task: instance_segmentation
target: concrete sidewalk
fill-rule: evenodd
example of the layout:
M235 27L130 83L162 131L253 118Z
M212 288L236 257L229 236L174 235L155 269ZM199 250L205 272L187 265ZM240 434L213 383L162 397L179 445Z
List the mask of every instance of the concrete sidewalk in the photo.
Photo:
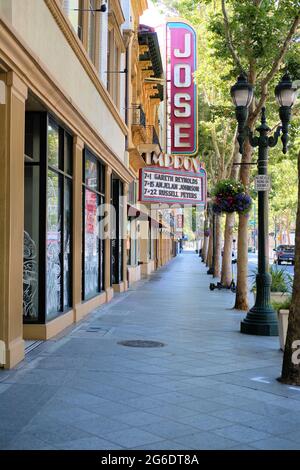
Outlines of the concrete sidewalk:
M152 275L148 281L141 281L127 292L116 296L112 302L96 311L65 336L43 344L27 355L26 360L14 371L0 371L0 449L179 449L300 449L300 389L284 386L275 380L280 374L282 358L278 339L243 335L239 333L239 323L244 314L231 310L235 296L230 292L209 291L208 286L211 279L197 255L191 253L180 255L166 266ZM136 348L123 346L117 343L124 340L150 340L165 343L162 348Z

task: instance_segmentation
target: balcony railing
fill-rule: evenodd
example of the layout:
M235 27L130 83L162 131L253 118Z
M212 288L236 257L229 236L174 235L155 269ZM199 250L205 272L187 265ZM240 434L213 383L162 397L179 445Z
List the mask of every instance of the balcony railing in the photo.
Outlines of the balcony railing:
M133 109L132 118L132 125L142 126L145 127L146 123L146 116L141 105L132 105Z

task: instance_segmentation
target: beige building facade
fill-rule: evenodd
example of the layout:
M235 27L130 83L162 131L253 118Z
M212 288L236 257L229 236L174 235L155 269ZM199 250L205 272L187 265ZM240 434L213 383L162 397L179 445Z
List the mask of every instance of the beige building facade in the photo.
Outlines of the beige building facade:
M24 358L26 340L47 340L82 318L94 309L111 300L115 292L124 292L128 287L128 283L138 279L170 259L170 251L159 241L154 249L148 240L133 242L139 222L128 223L128 197L137 185L137 174L145 149L139 147L134 111L135 105L143 102L147 115L147 125L152 126L152 145L156 119L156 107L161 99L153 95L153 87L143 86L141 91L138 83L145 75L139 60L140 55L139 18L147 7L147 1L91 0L0 0L0 158L2 169L0 176L0 250L2 262L0 272L0 367L11 368ZM163 225L157 218L155 227L148 224L148 234L157 230L163 240ZM136 246L135 265L131 261L134 242Z

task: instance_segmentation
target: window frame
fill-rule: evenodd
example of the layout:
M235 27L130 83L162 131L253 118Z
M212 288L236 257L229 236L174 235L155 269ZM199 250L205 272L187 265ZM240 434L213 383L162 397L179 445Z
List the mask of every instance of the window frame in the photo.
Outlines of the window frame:
M74 189L73 172L65 173L66 158L65 153L65 136L66 134L73 140L73 136L70 130L51 114L45 111L27 111L25 115L30 116L30 115L39 116L39 161L30 160L29 156L25 155L24 167L31 167L35 166L39 167L39 208L38 212L39 220L39 230L38 241L39 245L38 258L38 314L36 319L32 320L23 317L23 324L45 324L72 310L73 306L73 220L73 193ZM61 310L53 314L47 315L47 255L48 201L48 171L50 170L55 173L63 182L60 196L61 218L62 216L60 238L61 248L60 259L62 275L64 271L64 256L65 252L64 241L64 217L65 203L64 199L65 191L65 180L71 181L71 194L70 235L70 305L65 307L64 296L65 279L63 274L61 279L60 304ZM63 155L63 169L49 164L48 160L49 156L48 149L48 126L51 120L58 126L59 144L59 160ZM73 151L70 156L72 169L73 171ZM73 141L71 148L73 149Z
M86 282L85 279L85 252L86 230L86 192L87 190L96 194L99 204L105 203L105 165L100 158L95 155L86 145L83 150L82 159L83 157L82 178L82 251L82 283L81 298L83 302L91 300L103 292L105 288L104 286L105 270L105 240L98 237L98 264L99 268L98 275L97 292L91 295L86 296L85 287ZM88 156L92 157L96 162L97 166L98 184L98 190L86 184L86 160Z

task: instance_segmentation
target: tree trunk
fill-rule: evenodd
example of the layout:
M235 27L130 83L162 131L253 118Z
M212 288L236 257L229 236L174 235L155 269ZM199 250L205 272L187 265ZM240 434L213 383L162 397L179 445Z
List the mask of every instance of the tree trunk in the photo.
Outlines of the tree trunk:
M220 263L221 253L221 234L222 236L221 229L221 216L217 215L219 216L215 216L215 222L216 228L215 226L216 234L216 243L215 250L216 250L214 258L214 277L220 278L221 274L221 267Z
M227 213L226 218L224 234L224 248L222 261L221 282L223 286L229 287L232 281L232 249L233 231L235 219L235 213ZM241 156L239 152L239 146L236 137L236 132L235 135L234 140L233 159L231 169L230 178L237 180L239 173L239 165L237 165L241 160Z
M238 245L237 268L237 277L236 296L234 308L239 310L243 310L248 311L249 307L248 302L248 218L244 215L239 215L238 238Z
M296 223L295 252L295 265L293 289L292 300L289 316L288 329L284 354L281 378L279 380L283 383L300 386L300 186L298 183L298 205ZM300 151L298 157L298 182L300 177Z
M233 230L235 217L235 213L227 213L226 218L224 234L224 246L222 262L222 267L221 282L223 286L229 287L232 281L232 250Z
M245 215L239 214L238 239L238 247L237 270L237 281L235 305L233 308L247 311L249 307L248 302L248 217ZM246 188L249 187L250 165L241 165L241 180ZM248 138L245 142L242 163L250 163L252 158L252 146L251 148Z
M208 248L207 252L206 265L210 270L212 267L212 263L213 245L213 236L212 231L211 229L211 233L209 237Z
M202 262L206 262L208 246L208 238L204 233L204 238L202 248L201 256ZM207 215L207 211L205 211L204 229L204 232L208 230L209 226L209 223Z
M204 240L203 242L201 256L202 262L205 262L207 256L208 242L208 237L206 236L204 236Z

